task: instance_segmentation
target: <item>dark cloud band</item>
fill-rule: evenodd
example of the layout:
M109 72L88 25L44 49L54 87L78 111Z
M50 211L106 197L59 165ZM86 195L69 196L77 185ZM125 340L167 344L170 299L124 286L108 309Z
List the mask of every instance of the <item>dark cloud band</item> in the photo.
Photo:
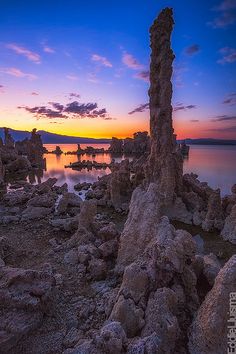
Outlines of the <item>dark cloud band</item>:
M47 118L51 119L60 118L64 119L73 118L81 119L84 118L100 118L106 120L110 120L112 119L107 112L106 108L99 109L97 103L79 103L78 101L74 101L64 105L60 103L56 102L48 102L49 106L37 106L33 107L23 106L17 108L25 109L28 112L35 115L38 119L43 118Z

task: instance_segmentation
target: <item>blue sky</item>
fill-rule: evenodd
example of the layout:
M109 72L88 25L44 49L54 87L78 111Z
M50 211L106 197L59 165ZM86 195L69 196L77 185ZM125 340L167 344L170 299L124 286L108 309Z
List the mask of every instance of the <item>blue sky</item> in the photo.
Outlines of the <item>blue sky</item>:
M55 132L81 136L110 137L114 135L125 137L138 130L147 130L149 126L148 110L143 110L139 107L147 103L149 58L150 54L149 41L149 28L158 13L166 6L173 7L175 24L172 40L173 47L176 57L174 66L173 85L174 92L173 99L175 129L180 138L197 137L236 138L236 46L235 42L236 10L236 0L210 1L205 2L191 1L122 1L93 0L88 2L77 0L20 1L2 0L0 18L0 125L8 125L17 129L31 129L35 127ZM55 103L60 104L64 109L58 108Z

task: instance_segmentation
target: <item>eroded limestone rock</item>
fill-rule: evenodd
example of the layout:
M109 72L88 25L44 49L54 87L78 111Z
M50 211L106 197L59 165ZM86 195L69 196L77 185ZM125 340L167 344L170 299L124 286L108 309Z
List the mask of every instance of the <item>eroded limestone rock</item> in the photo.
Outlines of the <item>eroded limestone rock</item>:
M176 142L176 137L173 133L172 118L172 107L171 103L172 95L172 85L171 81L172 73L172 64L174 59L174 55L171 46L171 36L174 22L172 9L166 7L159 15L150 28L151 44L152 53L151 53L149 101L150 115L151 152L148 161L146 173L148 183L153 182L157 183L165 205L168 206L172 204L175 193L179 194L182 190L182 185L183 163L181 154L178 150Z
M67 193L69 192L65 193L64 194L60 200L57 207L57 213L59 214L63 214L67 213L69 208L72 207L80 207L80 206L82 203L82 199L77 195L73 193Z
M202 226L203 230L208 231L209 231L215 228L221 230L223 226L223 215L221 201L220 191L219 189L213 192L212 192L208 200L207 211L206 217L202 224Z
M9 128L4 128L4 139L5 147L10 149L14 149L15 144L14 140L11 135L9 131Z
M177 299L174 291L170 289L166 288L156 289L156 292L150 295L145 313L145 325L142 331L142 337L146 337L150 336L154 333L159 337L160 341L159 347L163 349L163 352L173 353L175 348L176 343L180 335L180 331L178 322L177 318L174 314L176 310L177 306Z
M37 207L29 206L23 211L21 219L23 221L38 219L41 219L50 215L52 212L53 211L52 208L41 207Z
M154 332L158 338L159 348L163 352L172 353L181 335L176 314L177 306L181 306L181 312L184 308L193 314L199 304L196 288L197 278L191 266L196 250L196 245L191 236L188 232L181 230L176 230L169 222L167 217L163 217L153 230L152 238L146 244L146 248L135 257L134 262L126 266L123 276L122 282L113 308L110 315L111 320L119 321L125 330L128 337L133 337L140 333L143 338L150 336ZM154 325L156 323L155 331L150 330ZM172 285L172 290L168 289ZM127 246L129 242L127 239Z
M92 223L97 212L97 207L96 202L93 201L93 200L90 200L82 202L80 208L80 214L78 215L78 219L79 227L83 227L89 230L91 229L92 225Z
M147 191L141 187L137 187L133 192L130 204L130 209L127 220L120 238L120 244L117 262L118 267L124 267L134 261L138 256L142 254L144 249L155 235L157 230L159 219L160 221L160 201L157 184L149 184Z
M112 169L112 172L108 187L110 196L111 203L116 210L122 209L126 209L125 202L126 204L129 199L132 191L132 188L130 178L130 164L128 159L125 160L124 160L119 164L115 164Z
M227 352L227 343L228 339L227 337L229 313L230 293L236 292L236 256L233 256L220 271L217 276L213 287L206 297L199 309L196 318L193 322L190 333L189 350L191 354L221 354Z
M42 322L45 313L49 312L50 303L50 299L54 285L54 278L46 272L40 272L32 270L28 270L6 267L0 267L0 334L0 353L6 353L11 349L16 348L18 342L23 339L24 336L29 336L31 332L40 326Z
M0 189L4 182L4 178L5 172L4 167L2 162L1 153L0 155Z
M28 201L27 206L38 207L43 207L50 208L54 206L56 199L56 195L53 193L49 193L47 194L37 195Z
M229 216L226 218L223 230L222 229L221 235L224 239L233 243L234 244L236 244L236 205L234 205Z
M117 139L119 138L112 137L112 139L109 149L110 152L116 154L121 154L123 151L123 143L122 139Z
M24 171L29 171L31 167L31 165L29 161L26 157L21 156L16 159L8 164L7 164L6 168L9 173L14 173Z

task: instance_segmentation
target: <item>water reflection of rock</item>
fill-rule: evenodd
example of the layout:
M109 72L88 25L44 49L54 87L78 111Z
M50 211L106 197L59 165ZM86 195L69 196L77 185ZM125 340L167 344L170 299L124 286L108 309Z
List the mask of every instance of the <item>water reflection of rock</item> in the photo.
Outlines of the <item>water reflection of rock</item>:
M57 155L53 154L45 154L47 162L47 171L44 171L42 182L50 177L54 177L58 178L57 185L59 185L67 182L69 191L74 192L74 184L82 182L87 182L92 183L96 182L99 178L109 174L111 172L110 168L109 168L104 165L102 169L97 169L93 167L89 169L73 169L69 168L65 169L64 166L75 162L81 162L85 159L91 161L95 160L102 163L110 164L111 161L120 162L126 158L132 161L133 156L121 154L102 153L98 153L94 156L88 153L84 154L68 154L67 152L72 146L68 145L64 145L60 148L64 151L64 154ZM46 145L47 149L51 151L56 149L53 145ZM95 145L94 148L96 150L101 151L101 149L107 150L107 146L100 148ZM86 149L81 147L79 148L84 151Z
M93 169L103 169L110 168L112 167L112 163L104 163L106 162L100 163L96 161L84 160L76 162L68 164L70 165L65 165L65 168L71 168L74 170L81 171L82 169L86 169L89 171Z
M28 179L31 184L38 184L42 182L42 179L44 175L44 170L42 169L34 169L29 172Z

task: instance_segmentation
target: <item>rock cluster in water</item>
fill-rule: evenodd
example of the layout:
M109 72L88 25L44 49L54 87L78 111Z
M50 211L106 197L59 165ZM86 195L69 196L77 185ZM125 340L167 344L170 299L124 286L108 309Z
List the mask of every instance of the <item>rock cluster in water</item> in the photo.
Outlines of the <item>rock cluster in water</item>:
M213 190L205 183L201 183L195 174L182 175L182 159L176 144L172 124L171 98L172 94L171 78L173 55L170 44L170 37L173 26L173 11L168 8L162 11L151 28L151 42L152 52L150 78L151 150L148 160L145 154L131 161L127 160L112 164L110 174L103 177L93 184L84 182L75 185L76 193L69 193L66 184L58 187L55 177L35 186L23 180L16 182L13 190L0 197L0 353L29 354L35 353L92 354L163 354L182 353L199 354L221 354L227 351L227 325L230 293L236 292L236 254L222 264L215 254L200 254L191 234L172 225L171 219L200 226L205 230L218 229L226 240L236 243L236 185L232 189L232 194L221 199L219 190ZM13 162L20 158L20 153L16 153L14 143L6 130L5 145L1 144L0 181L4 181L4 171L9 171L9 161L6 156L14 156ZM131 150L133 143L126 141L122 147ZM37 145L39 141L34 132L32 141ZM21 144L22 151L28 143Z
M132 155L134 154L139 155L147 153L150 151L150 137L149 137L147 132L135 132L133 138L120 139L113 137L111 143L111 144L108 150L112 153L115 154L121 154L123 153L128 155Z

